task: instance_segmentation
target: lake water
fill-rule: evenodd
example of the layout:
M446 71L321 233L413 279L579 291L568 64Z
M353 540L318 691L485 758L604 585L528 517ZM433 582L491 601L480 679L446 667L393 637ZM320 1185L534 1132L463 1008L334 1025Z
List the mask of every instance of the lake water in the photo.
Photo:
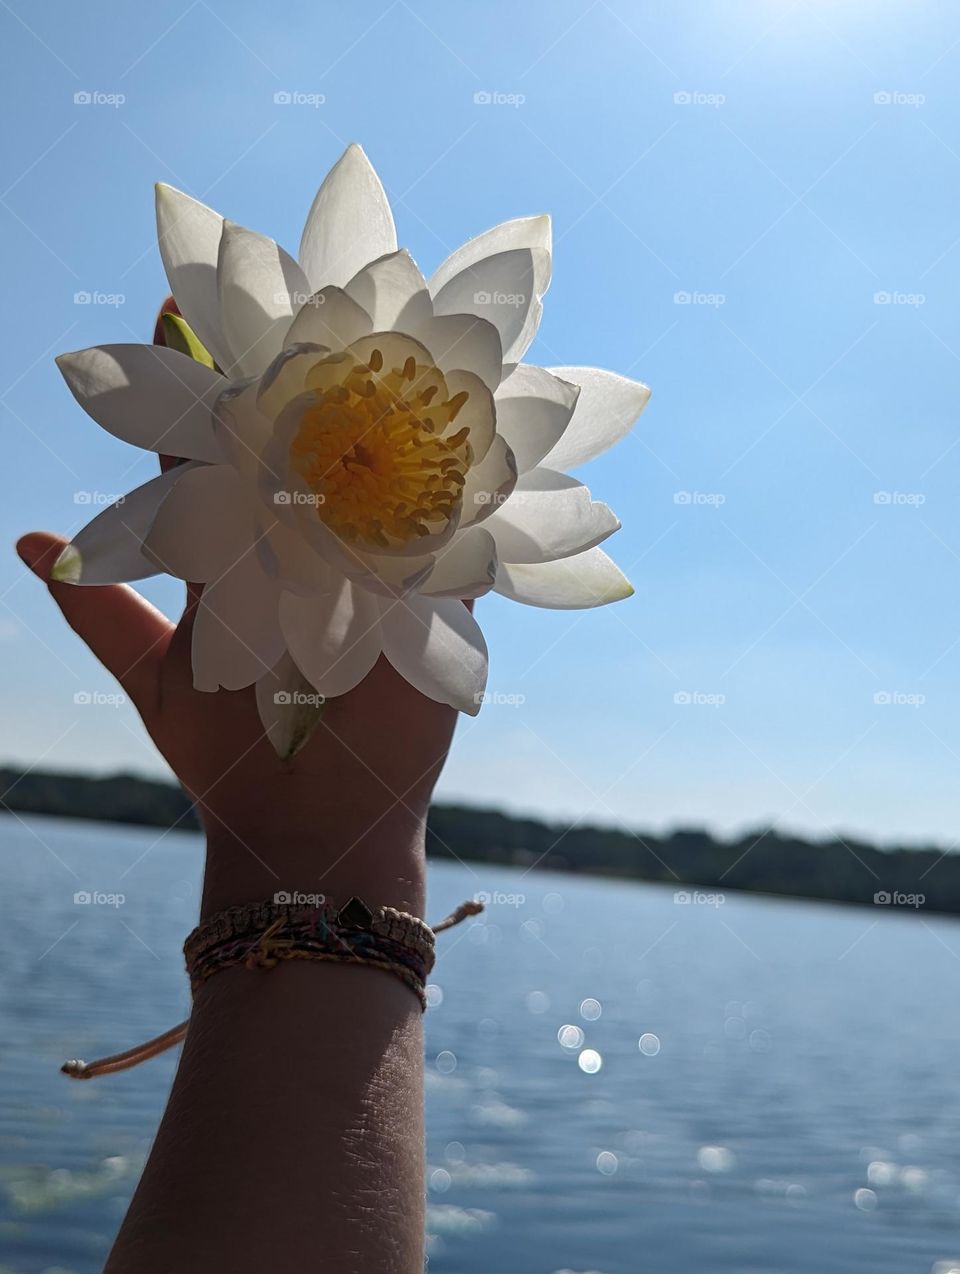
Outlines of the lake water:
M960 1274L960 923L889 909L852 909L736 896L678 904L669 889L503 869L432 865L430 918L482 890L493 898L485 916L442 937L427 1025L431 1273L436 1274L726 1274ZM158 1120L176 1062L172 1054L119 1076L77 1084L58 1074L63 1058L106 1054L153 1035L187 1015L188 1002L179 948L196 915L200 840L183 834L7 816L0 820L0 878L5 905L0 942L0 1274L92 1274L100 1270ZM80 890L125 895L123 905L74 904Z

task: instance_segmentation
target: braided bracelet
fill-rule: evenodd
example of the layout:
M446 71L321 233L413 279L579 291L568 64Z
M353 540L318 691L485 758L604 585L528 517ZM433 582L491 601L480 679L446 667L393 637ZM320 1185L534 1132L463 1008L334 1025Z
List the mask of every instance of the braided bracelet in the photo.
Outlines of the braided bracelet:
M435 961L435 935L484 910L482 902L466 901L433 928L418 918L390 907L371 908L356 896L340 907L323 898L307 904L296 901L298 895L276 894L272 900L233 907L212 916L191 932L183 947L192 994L217 971L239 964L248 969L271 969L284 960L329 961L364 965L390 972L404 982L416 995L423 1011L426 1007L425 983ZM156 1038L127 1051L88 1063L81 1060L66 1061L60 1069L71 1078L80 1079L126 1070L184 1040L189 1019Z

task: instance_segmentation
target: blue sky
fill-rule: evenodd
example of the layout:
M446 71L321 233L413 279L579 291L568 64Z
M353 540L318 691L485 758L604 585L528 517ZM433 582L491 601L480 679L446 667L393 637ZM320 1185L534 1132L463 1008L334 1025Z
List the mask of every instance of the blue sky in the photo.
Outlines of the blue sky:
M648 827L701 824L726 832L774 820L785 828L953 843L960 764L960 540L955 497L960 475L960 223L958 219L960 14L952 4L748 0L626 4L624 0L459 4L428 0L263 6L242 0L30 5L4 0L0 12L6 109L0 203L6 316L0 382L5 454L0 571L0 759L65 768L163 770L129 706L74 705L75 692L114 690L11 551L24 529L75 530L91 512L76 493L119 493L151 476L151 459L102 433L72 402L51 360L61 350L148 337L165 284L154 240L152 182L166 180L294 249L316 186L348 141L363 143L393 199L401 241L427 270L467 237L507 217L549 210L555 218L555 271L533 362L601 365L651 383L655 397L632 437L580 474L625 523L608 547L638 588L630 602L587 614L534 611L491 597L477 608L492 649L490 690L500 698L463 726L440 794L539 814ZM159 580L144 591L171 612L179 589Z

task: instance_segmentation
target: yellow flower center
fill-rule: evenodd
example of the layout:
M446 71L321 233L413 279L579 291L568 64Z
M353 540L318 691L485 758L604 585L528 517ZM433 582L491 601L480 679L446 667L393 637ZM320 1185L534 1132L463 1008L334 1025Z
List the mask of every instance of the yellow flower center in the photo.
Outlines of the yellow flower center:
M321 359L306 376L306 389L314 391L314 401L305 410L289 451L292 466L315 494L317 516L342 540L376 550L403 544L440 530L447 524L461 498L467 471L474 459L467 426L451 433L450 426L469 398L466 391L450 396L444 376L437 367L409 355L401 367L385 367L382 349L374 347L364 363L348 351Z

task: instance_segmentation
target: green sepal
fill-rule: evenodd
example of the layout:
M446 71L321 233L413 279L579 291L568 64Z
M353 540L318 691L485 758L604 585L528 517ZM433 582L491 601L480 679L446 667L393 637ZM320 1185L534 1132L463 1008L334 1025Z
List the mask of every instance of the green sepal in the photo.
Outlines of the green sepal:
M182 317L168 312L162 315L162 320L166 346L181 353L210 368L215 369L214 359L199 340L191 328Z

